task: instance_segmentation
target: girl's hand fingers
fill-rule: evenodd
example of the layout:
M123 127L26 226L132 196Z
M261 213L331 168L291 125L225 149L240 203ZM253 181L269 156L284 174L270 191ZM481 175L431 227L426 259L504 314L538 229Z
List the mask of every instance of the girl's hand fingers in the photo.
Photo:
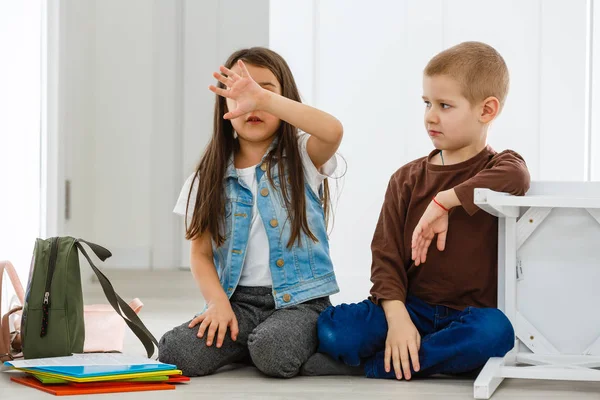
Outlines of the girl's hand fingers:
M237 110L233 110L225 114L223 118L226 119L234 119L239 117L243 115L244 113Z
M242 70L242 77L250 77L250 74L246 67L244 62L240 59L239 61L238 59L238 64Z
M221 96L224 97L229 98L231 97L229 93L229 91L219 88L215 87L214 85L210 85L209 87L209 91L210 90L216 94Z
M216 343L217 348L221 348L222 345L226 335L228 325L226 324L228 323L220 323L218 327L218 331L217 344Z
M239 333L239 329L237 319L234 314L234 316L230 323L230 331L232 340L235 341L237 340L237 337Z
M217 330L219 324L217 321L213 320L210 325L207 336L206 340L206 344L207 346L211 346L213 342L215 334Z
M213 75L214 78L228 87L230 87L234 84L233 80L224 76L223 75L216 72L214 72Z
M224 73L227 77L231 78L234 82L239 79L239 75L236 74L236 73L229 69L224 66L220 66L220 71Z
M201 338L203 337L206 330L209 326L210 326L211 322L210 318L205 318L202 322L199 328L198 337Z
M205 316L207 315L203 314L196 317L191 320L188 326L190 328L192 328L201 322L207 317Z

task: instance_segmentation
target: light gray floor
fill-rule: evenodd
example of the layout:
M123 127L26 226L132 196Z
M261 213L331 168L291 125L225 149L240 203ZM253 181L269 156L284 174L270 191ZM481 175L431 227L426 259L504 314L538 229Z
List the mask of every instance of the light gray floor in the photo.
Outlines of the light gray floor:
M247 367L218 373L212 376L193 379L190 384L179 385L175 391L146 392L118 394L120 399L161 399L165 398L202 399L330 399L335 395L339 399L365 399L374 400L383 399L406 400L445 399L472 399L473 380L441 378L408 382L384 381L355 377L322 377L316 378L300 377L287 380L272 379L262 376L256 369ZM174 326L179 324L201 309L203 304L190 272L150 272L114 271L108 270L107 274L111 279L116 290L127 300L138 296L145 304L140 316L157 338ZM506 380L492 398L496 400L509 399L569 399L600 399L600 382L583 382ZM0 399L35 399L50 398L51 395L10 382L8 373L0 373ZM91 285L85 289L86 304L105 302L99 285ZM125 353L144 354L143 347L129 331L125 341ZM89 396L72 396L71 398L89 398ZM103 398L116 395L95 395Z

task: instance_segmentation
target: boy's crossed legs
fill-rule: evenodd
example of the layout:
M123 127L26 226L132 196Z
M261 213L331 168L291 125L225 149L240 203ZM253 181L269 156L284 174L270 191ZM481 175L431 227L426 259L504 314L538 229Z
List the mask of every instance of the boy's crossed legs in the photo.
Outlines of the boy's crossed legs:
M490 357L502 357L514 346L514 329L506 317L499 309L468 307L461 312L444 306L432 306L413 296L408 296L406 306L412 321L422 337L419 353L420 370L416 373L411 366L411 375L418 378L438 374L459 374L471 372L483 367ZM330 307L318 318L319 352L327 354L335 360L343 361L346 365L357 366L362 365L366 376L372 378L386 378L391 379L396 377L392 366L389 373L385 371L384 363L385 345L388 327L383 308L368 300L355 304L344 304L334 307ZM333 374L335 369L332 365L326 373L311 365L310 375Z

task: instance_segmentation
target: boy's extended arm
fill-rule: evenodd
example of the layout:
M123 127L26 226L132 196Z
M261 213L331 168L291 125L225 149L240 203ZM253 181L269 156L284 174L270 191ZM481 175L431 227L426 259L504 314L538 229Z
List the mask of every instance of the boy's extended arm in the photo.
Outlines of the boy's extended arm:
M521 196L525 194L529 188L530 184L530 175L524 160L518 153L510 150L506 150L494 156L486 168L470 179L457 186L453 189L459 202L458 204L443 204L449 208L461 205L470 216L476 213L479 209L474 203L474 189L479 188L484 188L493 190L499 192L503 192ZM439 196L438 200L443 201Z
M384 201L371 245L372 255L371 278L373 285L371 291L371 298L375 303L380 304L382 300L398 300L405 302L408 280L405 266L404 235L406 208L400 192L400 186L397 179L394 175L390 180L385 196Z

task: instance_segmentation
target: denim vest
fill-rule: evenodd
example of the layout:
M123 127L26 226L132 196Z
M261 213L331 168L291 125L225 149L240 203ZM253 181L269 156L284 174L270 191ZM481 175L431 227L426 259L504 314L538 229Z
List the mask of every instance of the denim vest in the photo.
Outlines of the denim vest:
M258 182L258 197L254 200L251 191L238 176L232 158L229 163L224 180L226 198L224 231L225 243L218 248L213 240L214 263L218 272L221 285L229 297L234 293L240 279L248 243L254 201L256 200L259 213L265 227L269 243L269 263L272 279L272 291L276 308L287 307L339 292L329 251L329 246L322 203L308 183L305 184L306 208L308 226L319 242L314 241L301 231L300 236L300 246L297 241L288 249L287 244L291 234L291 226L280 187L281 181L276 163L270 168L274 186L269 182L266 171L268 165L264 162L256 167L256 178Z

